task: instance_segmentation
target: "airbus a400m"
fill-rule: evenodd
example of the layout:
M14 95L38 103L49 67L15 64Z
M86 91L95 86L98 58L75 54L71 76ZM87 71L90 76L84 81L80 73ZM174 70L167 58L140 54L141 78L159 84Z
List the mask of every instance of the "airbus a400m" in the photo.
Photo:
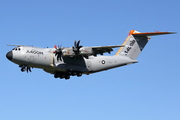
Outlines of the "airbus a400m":
M73 47L60 47L54 46L54 48L42 48L20 45L15 45L16 47L7 53L6 56L10 61L16 64L18 64L21 69L22 72L26 71L27 72L31 72L31 68L39 68L44 70L45 72L53 74L55 78L68 79L72 76L77 76L79 77L83 75L81 74L87 74L87 75L98 72L118 67L135 63L139 62L136 59L144 48L147 43L150 39L150 36L168 34L173 34L173 32L155 32L141 33L137 31L133 30L131 30L128 36L122 45L103 46L89 47L85 47L80 45L80 41L75 41ZM109 53L114 50L113 49L113 48L117 48L118 46L119 48L116 54L112 56L104 56L103 53Z

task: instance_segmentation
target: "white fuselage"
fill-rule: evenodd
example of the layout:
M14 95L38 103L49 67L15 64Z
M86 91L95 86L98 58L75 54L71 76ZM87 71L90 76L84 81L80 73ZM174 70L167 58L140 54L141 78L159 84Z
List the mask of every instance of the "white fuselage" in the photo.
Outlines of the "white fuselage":
M19 65L20 66L26 66L30 67L43 69L45 71L52 74L56 74L58 72L66 72L70 70L71 71L81 72L83 74L88 74L101 71L106 70L117 67L129 64L135 63L138 61L134 60L122 55L112 56L90 56L86 57L80 56L62 56L62 58L61 60L57 60L57 58L53 52L56 49L52 48L41 48L25 46L21 46L15 48L7 54L7 57L9 60ZM10 57L12 58L10 59L9 59ZM10 55L11 52L11 56Z

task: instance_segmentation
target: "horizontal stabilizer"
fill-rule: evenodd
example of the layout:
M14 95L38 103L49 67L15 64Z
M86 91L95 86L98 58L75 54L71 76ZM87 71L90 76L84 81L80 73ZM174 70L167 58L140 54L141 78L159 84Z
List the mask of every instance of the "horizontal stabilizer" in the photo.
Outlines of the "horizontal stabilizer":
M171 34L175 34L175 32L149 32L143 33L139 33L132 31L134 32L130 33L130 35L137 36L153 36L158 35Z

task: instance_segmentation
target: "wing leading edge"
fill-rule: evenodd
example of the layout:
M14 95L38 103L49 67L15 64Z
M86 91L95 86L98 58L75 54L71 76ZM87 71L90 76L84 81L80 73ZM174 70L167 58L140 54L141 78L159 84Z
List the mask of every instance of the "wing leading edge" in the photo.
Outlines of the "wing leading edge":
M104 53L109 53L114 50L113 49L113 48L122 47L124 47L124 45L113 45L109 46L96 46L92 47L93 52L96 56L96 54L101 54L102 55Z

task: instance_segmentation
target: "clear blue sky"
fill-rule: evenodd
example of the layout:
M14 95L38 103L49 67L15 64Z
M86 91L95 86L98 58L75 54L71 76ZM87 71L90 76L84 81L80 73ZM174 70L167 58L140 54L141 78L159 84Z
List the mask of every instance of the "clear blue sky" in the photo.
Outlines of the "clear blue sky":
M152 0L148 1L140 0L133 1L129 0L119 1L121 0L15 0L0 0L0 49L1 62L0 75L0 119L3 120L180 120L180 62L180 56L179 52L180 42L179 38L180 29L180 17L179 13L180 9L180 2L177 0L166 1L162 0ZM134 29L142 32L165 31L178 32L174 35L154 36L138 58L139 63L110 70L90 75L83 75L81 78L73 77L69 80L64 80L56 79L51 75L39 69L33 69L33 73L22 73L19 67L6 59L5 54L13 48L5 45L10 44L31 45L39 47L52 47L57 44L72 47L74 40L81 40L82 46L90 46L113 45L122 44L130 29Z

